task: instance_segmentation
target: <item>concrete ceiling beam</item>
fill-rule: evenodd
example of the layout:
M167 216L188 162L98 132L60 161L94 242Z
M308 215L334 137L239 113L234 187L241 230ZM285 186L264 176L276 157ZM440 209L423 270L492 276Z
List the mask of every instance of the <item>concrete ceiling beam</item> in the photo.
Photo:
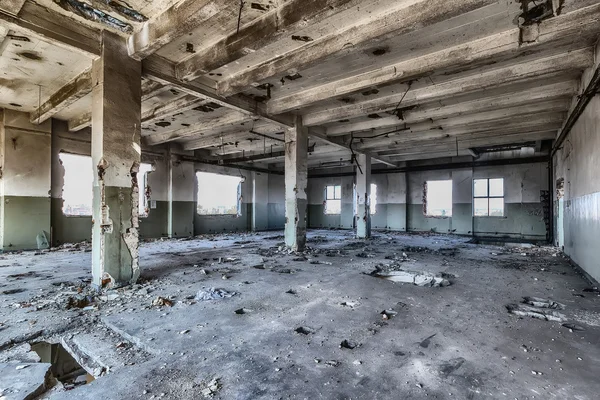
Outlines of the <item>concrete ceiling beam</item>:
M435 52L384 66L375 65L373 69L350 77L332 81L322 85L315 86L282 98L272 97L269 106L269 113L276 114L304 107L313 103L396 81L407 81L442 70L463 65L475 65L479 62L497 60L508 57L516 57L520 54L541 48L569 43L576 39L583 42L588 38L597 37L597 26L600 19L600 4L598 4L545 20L537 24L523 26L454 46ZM229 93L221 88L225 83L220 83L220 93ZM533 38L527 42L523 42L523 37ZM269 67L264 68L271 73Z
M462 102L446 106L440 106L438 102L429 103L411 110L402 111L401 115L402 119L397 116L390 116L364 121L339 124L327 128L327 136L334 136L345 135L352 132L374 129L388 128L405 124L412 124L432 119L433 120L472 114L530 104L537 102L543 102L560 99L569 99L577 92L578 84L577 80L568 80L563 82L533 88L525 91L515 87L511 92L497 96L479 98L475 100ZM485 92L480 94L485 96Z
M196 54L178 64L176 74L182 80L191 81L211 71L221 67L243 57L249 53L276 43L285 36L290 40L294 32L309 25L313 25L358 4L362 4L360 0L290 0L270 10L261 17L242 27L237 31L225 36L215 43L205 48L196 50ZM298 46L303 42L296 40Z
M30 122L36 124L40 124L71 105L88 94L92 92L92 82L91 69L88 69L73 79L64 86L50 96L48 100L41 104L38 109L30 113Z
M242 91L253 83L261 81L274 75L285 75L290 68L297 70L312 64L345 48L349 44L356 45L393 32L408 33L436 23L443 19L447 19L487 5L494 4L493 0L436 0L410 1L382 0L351 9L325 21L317 30L316 34L308 35L305 41L294 44L292 48L272 53L265 53L265 60L242 70L219 83L219 94L230 95Z

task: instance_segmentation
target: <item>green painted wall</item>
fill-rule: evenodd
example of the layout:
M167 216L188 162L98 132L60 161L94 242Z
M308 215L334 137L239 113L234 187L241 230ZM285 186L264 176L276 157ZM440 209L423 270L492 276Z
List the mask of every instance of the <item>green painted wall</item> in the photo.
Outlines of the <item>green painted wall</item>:
M275 230L284 229L285 225L285 203L269 203L267 207L268 223L268 230Z
M144 239L166 237L168 236L167 228L168 214L168 201L156 201L156 208L150 209L147 217L139 217L139 227L140 237Z
M50 232L49 232L51 213L51 201L49 197L5 196L1 198L4 217L3 247L4 251L38 249L37 235L44 232L48 240L50 240Z
M74 243L86 240L91 240L92 224L92 216L64 216L62 209L62 199L52 198L51 203L52 238L53 245L56 246L66 243Z
M540 203L507 203L505 206L505 217L474 217L474 228L475 236L510 238L530 240L546 240L546 226L543 217L543 205Z
M194 234L196 235L200 234L249 231L251 228L251 221L250 217L252 212L252 203L243 203L243 210L241 216L229 215L199 215L196 211L196 203L192 201L194 220Z

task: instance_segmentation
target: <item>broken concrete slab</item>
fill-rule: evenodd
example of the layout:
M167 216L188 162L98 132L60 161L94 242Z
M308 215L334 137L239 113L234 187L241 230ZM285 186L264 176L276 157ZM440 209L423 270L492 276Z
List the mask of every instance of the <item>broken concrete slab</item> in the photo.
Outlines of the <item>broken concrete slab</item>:
M506 307L509 313L520 316L525 316L548 321L565 322L567 319L565 315L551 309L531 306L524 304L507 304Z
M228 291L224 289L220 288L210 288L205 290L200 290L196 295L194 299L198 301L204 301L215 300L232 297L239 293L232 291Z
M371 273L372 276L394 282L404 283L408 283L423 287L442 287L451 285L450 281L444 278L440 275L435 275L430 273L417 271L395 271L383 272L377 270Z
M0 364L0 398L8 400L24 400L36 398L51 388L54 384L54 380L51 373L51 364L47 363L9 363L5 364Z

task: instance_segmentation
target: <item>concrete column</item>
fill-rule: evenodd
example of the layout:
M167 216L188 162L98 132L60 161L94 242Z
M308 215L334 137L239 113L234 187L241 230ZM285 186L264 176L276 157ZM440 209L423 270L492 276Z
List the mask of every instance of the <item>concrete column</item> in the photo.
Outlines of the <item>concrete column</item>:
M40 249L49 247L51 232L51 201L50 197L51 183L51 119L39 125L31 124L28 113L0 109L0 250Z
M139 191L137 178L141 157L140 137L141 107L141 63L129 57L124 39L115 34L104 30L102 36L102 53L100 58L94 60L92 70L92 162L95 167L93 187L92 267L93 285L97 287L122 285L135 282L140 274L138 248L139 243L138 230L139 225L138 214Z
M371 176L371 157L360 153L357 157L356 178L357 211L357 238L369 238L371 234L370 194Z
M251 229L255 232L269 229L268 228L268 213L269 191L269 175L261 172L252 172L252 176L253 180L252 185L252 218Z
M172 154L172 145L168 144L165 158L167 169L167 202L168 206L167 217L167 230L168 238L174 238L174 221L173 216L174 208L173 210L174 190L174 177L173 164L174 162Z
M306 240L307 190L307 162L308 132L307 128L303 126L301 117L296 117L296 127L287 130L285 136L285 199L286 203L285 212L285 245L295 251L300 251L304 250Z

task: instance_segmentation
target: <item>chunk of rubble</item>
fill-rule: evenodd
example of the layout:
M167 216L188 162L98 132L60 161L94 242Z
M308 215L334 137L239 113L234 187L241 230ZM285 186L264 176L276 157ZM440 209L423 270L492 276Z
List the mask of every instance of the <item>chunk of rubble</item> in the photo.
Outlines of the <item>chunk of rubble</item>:
M200 301L205 301L214 300L233 297L239 293L232 291L231 292L221 288L210 288L206 290L201 290L195 295L195 300Z
M564 314L558 312L552 309L548 308L541 307L537 307L526 304L507 304L506 307L509 313L516 315L525 317L525 316L547 321L565 322L567 320Z
M533 297L525 296L523 299L523 303L530 305L534 307L542 308L557 309L564 310L566 305L551 300L537 297Z
M171 307L173 306L173 302L170 300L164 297L158 296L153 300L152 305L158 307L166 306Z
M241 257L241 261L244 266L251 268L255 268L260 269L264 268L264 258L257 254L248 254Z
M423 287L440 287L449 286L451 282L440 275L435 275L427 272L415 271L403 271L405 270L382 272L384 271L376 270L369 275L379 278L388 280L393 282L408 283Z

